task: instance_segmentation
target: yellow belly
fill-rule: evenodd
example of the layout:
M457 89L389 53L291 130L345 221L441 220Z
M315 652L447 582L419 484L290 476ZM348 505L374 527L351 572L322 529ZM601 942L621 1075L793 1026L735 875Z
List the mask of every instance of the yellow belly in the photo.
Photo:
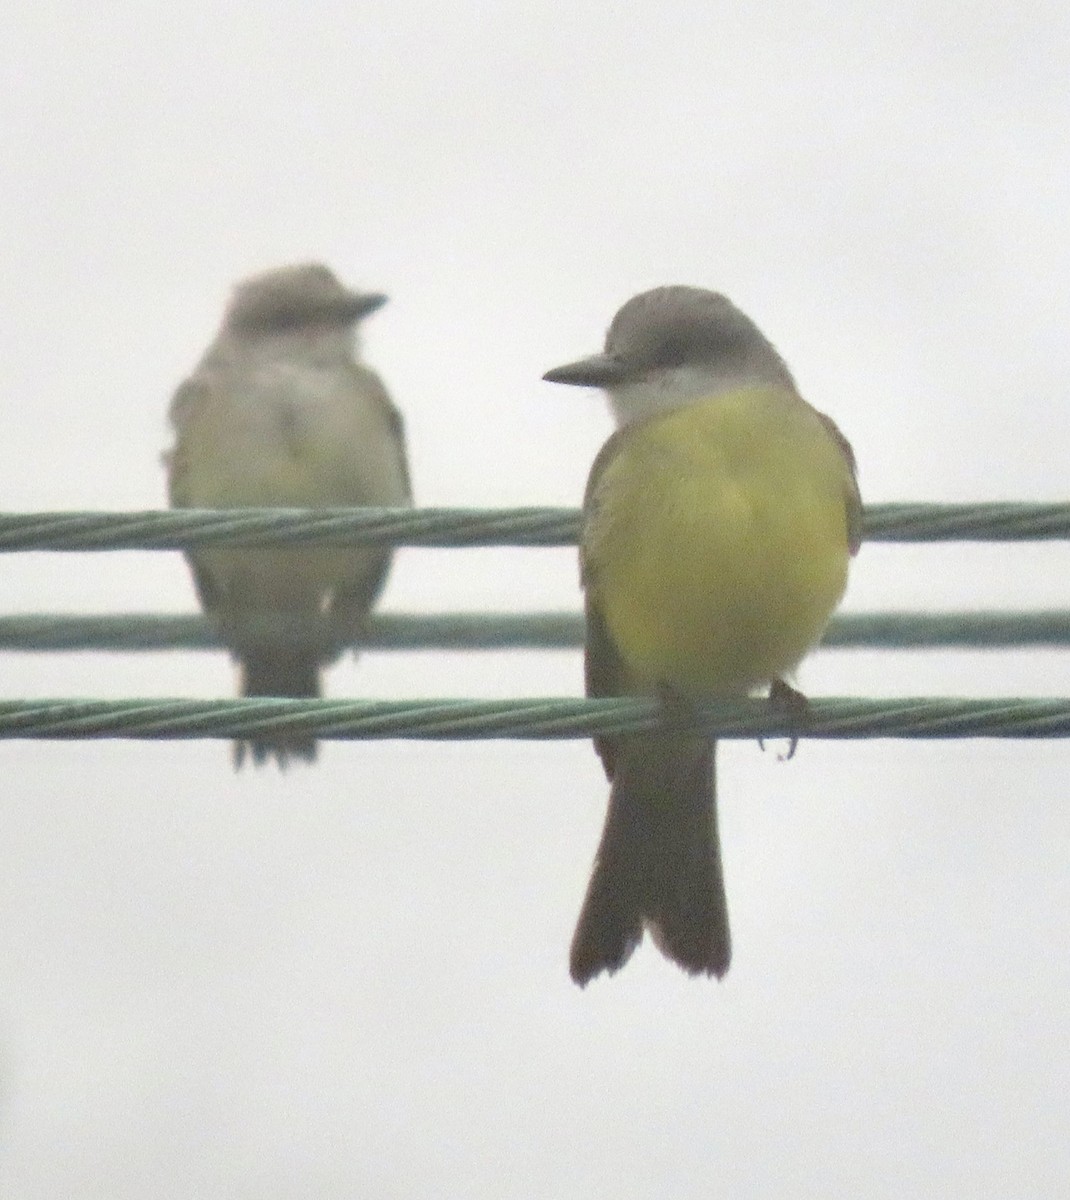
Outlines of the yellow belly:
M614 458L605 466L592 493L584 535L585 572L592 599L638 688L669 687L692 696L741 694L790 672L819 638L845 587L849 554L847 500L852 484L847 460L812 410L788 393L757 388L682 409L629 430Z

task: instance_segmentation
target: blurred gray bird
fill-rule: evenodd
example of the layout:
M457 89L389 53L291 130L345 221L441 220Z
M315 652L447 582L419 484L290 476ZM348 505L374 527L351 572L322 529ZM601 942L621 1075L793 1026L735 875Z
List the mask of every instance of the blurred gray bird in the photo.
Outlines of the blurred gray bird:
M171 506L181 508L408 506L412 502L402 420L378 375L359 361L357 324L387 301L385 295L348 290L323 264L297 264L268 271L238 283L217 335L191 376L178 388L168 412L177 440L165 457ZM337 657L346 639L358 632L384 584L393 554L388 547L224 548L191 549L187 554L201 604L240 665L243 696L319 697L320 668ZM257 765L272 757L284 768L291 758L314 760L316 742L305 734L286 732L235 743L235 766L240 767L248 750Z

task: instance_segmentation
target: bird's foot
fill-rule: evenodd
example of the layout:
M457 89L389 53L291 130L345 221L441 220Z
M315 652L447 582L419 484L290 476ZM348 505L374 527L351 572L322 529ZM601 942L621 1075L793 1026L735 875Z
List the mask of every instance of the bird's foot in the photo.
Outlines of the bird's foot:
M775 713L784 717L792 726L804 726L809 718L810 705L806 696L780 679L774 679L771 685L768 699L771 708ZM794 757L799 739L797 733L789 736L789 745L786 752L778 756L779 761L787 761ZM764 739L759 738L759 744L764 751Z

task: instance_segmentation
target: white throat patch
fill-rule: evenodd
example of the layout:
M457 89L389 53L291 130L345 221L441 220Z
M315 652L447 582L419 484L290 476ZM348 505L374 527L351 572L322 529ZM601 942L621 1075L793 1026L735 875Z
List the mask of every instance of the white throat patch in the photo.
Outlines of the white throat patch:
M705 364L655 369L642 379L607 390L608 400L620 427L749 386L759 386L768 382L757 373L748 374L737 371L722 371L713 366Z

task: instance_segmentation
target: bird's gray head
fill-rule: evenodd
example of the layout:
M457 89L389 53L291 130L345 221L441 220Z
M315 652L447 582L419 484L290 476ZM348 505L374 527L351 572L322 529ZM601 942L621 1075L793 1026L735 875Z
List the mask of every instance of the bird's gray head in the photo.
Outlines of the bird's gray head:
M379 293L363 293L346 289L326 266L316 263L305 263L276 268L248 278L237 285L224 320L224 329L246 336L273 335L313 328L345 330L386 303L387 297Z
M732 388L760 384L795 390L794 380L781 356L750 319L720 293L687 286L664 286L638 295L626 302L613 319L606 336L604 352L548 371L543 378L548 381L606 389L621 424L689 403Z

